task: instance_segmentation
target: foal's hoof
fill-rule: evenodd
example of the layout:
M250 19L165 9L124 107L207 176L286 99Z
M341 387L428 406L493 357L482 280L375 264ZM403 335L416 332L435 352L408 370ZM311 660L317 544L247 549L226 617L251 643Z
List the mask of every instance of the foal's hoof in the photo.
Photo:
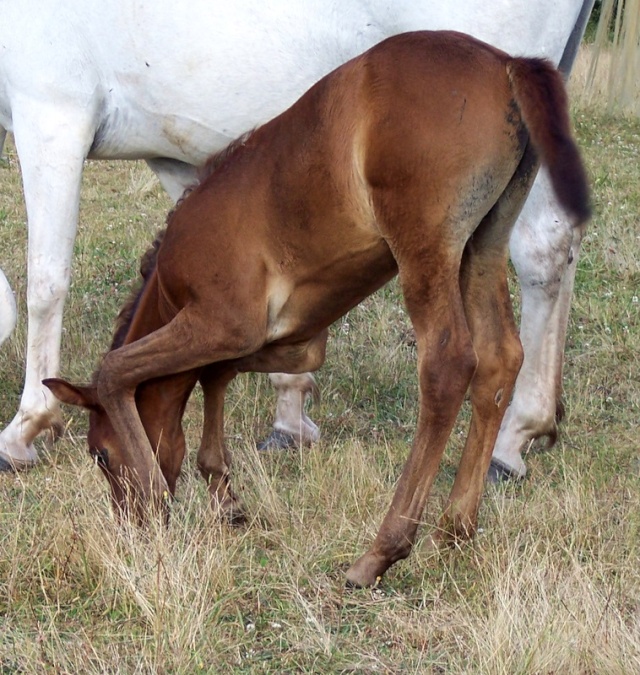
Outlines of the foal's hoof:
M257 450L259 451L284 450L296 447L297 443L295 439L292 435L285 432L274 429L268 437L257 445Z
M238 508L234 508L224 512L222 516L222 520L228 525L232 527L241 527L246 524L248 519L245 513L242 509Z
M487 482L494 484L499 484L509 482L518 482L524 479L519 473L500 461L492 457L487 474Z
M240 503L236 498L225 498L220 504L214 496L211 503L212 509L218 521L232 527L239 527L245 525L248 520L244 509Z
M380 582L384 574L390 565L389 561L381 556L368 552L359 558L347 571L345 584L346 588L368 588L377 586Z

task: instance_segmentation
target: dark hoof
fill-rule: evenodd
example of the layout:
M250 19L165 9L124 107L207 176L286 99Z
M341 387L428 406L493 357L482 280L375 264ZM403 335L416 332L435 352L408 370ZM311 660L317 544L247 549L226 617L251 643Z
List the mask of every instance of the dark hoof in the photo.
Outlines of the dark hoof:
M264 440L257 445L257 450L259 451L284 450L296 447L297 445L296 441L292 435L278 430L273 430L271 434Z
M13 473L28 470L36 466L37 462L36 460L29 461L12 459L11 457L4 456L0 451L0 472L8 472Z
M11 473L15 472L15 469L13 465L9 462L8 462L1 457L0 458L0 472L11 472Z
M487 482L494 484L499 484L509 482L521 482L524 478L518 473L503 463L492 457L487 474Z
M231 527L241 527L247 524L248 520L247 516L240 508L235 508L230 511L225 513L223 519L226 524Z

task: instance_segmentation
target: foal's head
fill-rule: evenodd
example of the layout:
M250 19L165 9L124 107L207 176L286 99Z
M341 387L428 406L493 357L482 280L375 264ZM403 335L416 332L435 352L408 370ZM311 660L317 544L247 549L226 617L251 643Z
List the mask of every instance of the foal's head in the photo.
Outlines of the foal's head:
M83 408L89 411L89 428L87 438L90 456L105 476L110 486L112 503L116 513L125 513L127 509L126 496L128 491L127 482L127 462L120 443L116 435L108 415L100 403L95 385L77 386L59 378L53 378L42 381L61 402Z

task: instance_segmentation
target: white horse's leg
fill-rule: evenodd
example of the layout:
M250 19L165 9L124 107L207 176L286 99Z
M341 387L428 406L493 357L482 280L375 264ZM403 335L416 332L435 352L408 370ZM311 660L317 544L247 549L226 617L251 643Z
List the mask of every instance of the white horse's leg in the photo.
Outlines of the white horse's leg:
M14 330L17 317L17 310L14 295L10 286L2 270L0 270L0 344L6 340Z
M4 161L3 158L3 151L7 133L6 129L4 127L0 126L0 161Z
M280 373L273 373L269 376L277 395L276 411L273 431L270 436L258 445L258 450L265 450L275 448L284 448L294 445L308 445L318 440L320 432L317 426L306 414L304 408L305 403L308 398L319 399L319 393L314 377L309 373L305 373L292 375Z
M14 330L17 318L17 312L14 294L2 270L0 270L0 344L6 340ZM4 161L3 158L3 150L7 132L5 128L0 125L0 162Z
M582 233L573 227L556 201L545 171L541 170L511 237L510 246L511 257L517 272L522 292L522 310L520 336L524 350L524 362L517 380L512 402L505 415L495 447L489 477L493 480L507 477L522 478L527 472L521 453L538 437L547 436L554 442L556 435L556 417L560 403L564 346L574 280Z
M162 186L169 195L173 202L177 202L183 194L185 189L196 184L198 176L196 167L190 164L176 160L167 158L156 158L147 160L147 164L154 172L157 176Z
M80 185L83 163L94 134L91 116L86 108L78 110L71 106L48 105L38 101L31 102L21 101L13 107L14 134L21 167L29 230L28 261L28 334L25 385L18 413L0 436L0 469L29 467L38 459L32 440L45 429L60 429L61 421L58 401L40 381L58 374L63 307L69 285L72 253L77 224Z

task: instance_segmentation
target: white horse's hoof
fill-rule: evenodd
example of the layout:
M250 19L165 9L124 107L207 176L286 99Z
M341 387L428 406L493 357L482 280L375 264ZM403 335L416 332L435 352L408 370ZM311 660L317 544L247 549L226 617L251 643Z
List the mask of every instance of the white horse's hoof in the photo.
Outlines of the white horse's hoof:
M14 472L27 470L33 468L37 463L37 457L34 459L20 459L14 458L0 451L0 472Z
M257 451L264 452L275 450L286 450L297 447L299 444L294 437L294 436L286 432L274 429L268 437L259 443L257 445Z
M487 482L493 484L500 484L508 482L518 482L524 480L525 476L520 474L517 470L509 466L505 463L492 457L487 474Z

